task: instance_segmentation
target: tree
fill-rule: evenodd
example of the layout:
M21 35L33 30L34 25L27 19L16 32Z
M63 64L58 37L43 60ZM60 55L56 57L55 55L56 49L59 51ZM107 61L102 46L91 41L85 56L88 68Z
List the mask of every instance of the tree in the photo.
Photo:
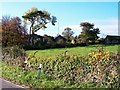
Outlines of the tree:
M55 40L53 36L44 35L44 37L43 35L44 39L43 43L44 41L44 46L49 47L47 48L51 48L55 46Z
M87 44L91 42L94 43L96 39L97 41L98 37L97 34L101 33L100 32L98 28L94 28L94 24L92 24L88 22L83 22L79 25L82 27L82 31L80 35L79 34L79 39L81 42L82 43L86 43Z
M23 46L27 40L27 29L21 25L21 19L18 17L10 18L10 16L3 16L1 22L0 27L2 27L2 30L0 30L2 34L2 45L6 47L7 46L11 46L18 45Z
M36 9L38 8L33 7L26 12L24 14L22 17L24 18L24 24L25 26L29 24L30 22L30 30L29 34L33 34L39 30L43 28L47 28L46 25L46 24L51 22L53 26L54 25L56 25L54 24L58 21L56 21L56 17L55 16L51 16L49 12L47 11L42 10L44 11L40 10Z
M72 35L74 34L74 33L71 28L67 27L66 27L63 32L62 34L64 37L65 39L66 37L67 42L71 42Z

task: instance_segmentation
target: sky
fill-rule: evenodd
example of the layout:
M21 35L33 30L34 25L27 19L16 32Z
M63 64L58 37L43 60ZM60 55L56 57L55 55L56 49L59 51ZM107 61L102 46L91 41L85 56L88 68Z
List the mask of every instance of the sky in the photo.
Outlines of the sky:
M103 37L104 37L107 35L118 35L118 2L2 2L1 5L2 6L1 9L2 9L1 12L2 13L0 16L1 17L5 15L9 15L12 17L18 16L19 17L22 19L22 16L24 13L25 12L32 7L35 7L39 9L40 10L46 10L52 15L57 17L57 22L55 26L52 26L51 23L47 25L47 29L43 30L39 30L36 34L43 35L45 34L53 36L57 36L57 34L62 34L62 33L66 27L70 27L74 33L74 36L79 35L82 30L82 27L80 27L80 23L82 22L86 22L93 23L95 26L95 28L99 28L101 34L98 36Z

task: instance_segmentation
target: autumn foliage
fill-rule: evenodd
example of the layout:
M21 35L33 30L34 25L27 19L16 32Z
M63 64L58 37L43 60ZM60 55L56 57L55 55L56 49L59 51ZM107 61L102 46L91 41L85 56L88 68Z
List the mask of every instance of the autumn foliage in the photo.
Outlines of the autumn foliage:
M2 45L6 47L7 46L12 46L16 45L23 46L25 43L27 39L27 33L26 28L22 26L21 21L22 20L18 17L10 18L9 16L6 16L2 17L2 20L0 25L1 29L0 32L2 35L2 40L1 38L2 42Z

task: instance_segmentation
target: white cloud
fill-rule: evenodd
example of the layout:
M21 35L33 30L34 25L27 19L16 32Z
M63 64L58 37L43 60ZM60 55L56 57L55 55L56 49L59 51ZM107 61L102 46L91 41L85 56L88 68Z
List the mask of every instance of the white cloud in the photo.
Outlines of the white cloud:
M89 22L94 24L95 26L93 27L98 28L100 29L100 34L101 32L100 36L104 35L102 34L107 35L118 35L118 19L116 18L113 18L109 19L105 19L91 20L84 20L80 22ZM79 34L82 30L80 26L79 27L79 23L78 25L68 25L63 28L68 27L73 28L71 29L76 32L74 33L77 35L79 35ZM78 32L79 32L79 33L78 34Z
M118 25L101 25L97 26L100 28L101 33L108 34L112 34L110 35L116 34L117 36L118 32Z
M64 30L67 26L68 27L71 28L74 33L74 36L79 35L82 30L82 26L81 28L80 25L67 25L61 28L62 31L63 29L63 31L60 32L63 32Z
M118 35L118 19L116 18L112 19L108 19L100 20L94 20L95 24L95 27L98 27L100 30L101 34L110 35Z

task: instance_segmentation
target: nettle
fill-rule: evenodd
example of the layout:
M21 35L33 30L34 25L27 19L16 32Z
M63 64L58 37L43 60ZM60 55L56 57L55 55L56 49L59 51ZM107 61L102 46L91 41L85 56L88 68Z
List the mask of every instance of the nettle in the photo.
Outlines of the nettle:
M21 65L21 62L22 64L27 56L24 49L23 49L18 46L12 46L10 47L11 46L2 48L2 60L8 63L8 64L17 65Z

